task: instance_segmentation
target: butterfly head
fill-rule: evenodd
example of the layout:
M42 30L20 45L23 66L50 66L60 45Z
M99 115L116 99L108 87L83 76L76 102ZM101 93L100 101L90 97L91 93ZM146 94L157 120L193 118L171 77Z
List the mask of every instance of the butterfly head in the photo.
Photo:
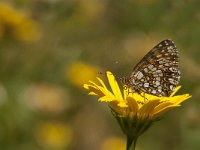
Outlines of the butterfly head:
M123 77L119 78L121 83L124 85L128 86L130 82L130 79L126 77Z

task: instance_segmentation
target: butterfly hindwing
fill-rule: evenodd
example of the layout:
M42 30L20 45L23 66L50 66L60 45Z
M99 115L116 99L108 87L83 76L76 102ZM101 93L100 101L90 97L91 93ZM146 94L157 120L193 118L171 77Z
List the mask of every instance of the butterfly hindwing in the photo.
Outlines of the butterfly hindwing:
M130 77L129 83L131 88L135 91L143 91L143 92L159 96L169 96L173 91L178 84L180 79L180 72L178 64L179 62L178 51L173 41L168 39L161 42L157 45L143 57L143 58L135 67Z

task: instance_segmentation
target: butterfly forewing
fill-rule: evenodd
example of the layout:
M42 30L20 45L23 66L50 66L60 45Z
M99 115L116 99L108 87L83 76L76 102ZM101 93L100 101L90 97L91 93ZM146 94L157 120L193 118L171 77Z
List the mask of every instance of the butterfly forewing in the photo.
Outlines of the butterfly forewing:
M134 68L129 80L128 86L130 86L131 87L133 91L140 92L142 91L146 93L152 94L158 96L168 96L173 92L175 88L178 84L180 80L179 59L178 55L178 51L173 41L168 39L161 42L157 45L143 57L143 58Z

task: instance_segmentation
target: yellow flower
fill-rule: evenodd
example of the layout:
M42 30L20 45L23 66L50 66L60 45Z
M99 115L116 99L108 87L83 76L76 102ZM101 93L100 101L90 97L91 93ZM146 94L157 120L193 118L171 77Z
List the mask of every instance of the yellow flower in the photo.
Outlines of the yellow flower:
M74 85L78 87L81 87L82 89L82 85L86 82L91 79L95 79L97 75L101 70L99 67L94 66L81 62L76 62L66 67L66 74L67 80L68 80Z
M36 127L35 131L35 135L36 139L40 145L46 148L61 149L66 149L66 147L68 147L72 141L73 136L73 132L71 127L67 124L66 124L59 122L43 122L45 123L41 123Z
M132 93L130 89L123 89L123 94L122 94L119 86L115 78L111 72L107 72L107 76L111 90L109 90L101 79L97 78L100 84L98 85L92 81L89 81L89 84L84 84L85 89L89 90L89 95L95 95L100 97L98 101L108 103L108 104L117 120L121 127L123 131L126 135L129 141L129 146L131 145L132 141L136 142L137 138L145 131L149 128L152 122L158 120L166 112L174 108L179 107L181 103L191 97L189 94L186 94L174 96L176 92L180 89L179 85L169 97L160 97L152 95L145 93Z
M1 2L0 5L0 38L11 36L11 37L21 41L27 41L31 42L36 40L40 37L39 28L38 24L33 20L28 18L25 14L18 11L13 8L8 4Z
M165 112L176 107L179 107L181 103L191 97L189 94L185 94L176 96L174 96L176 92L180 89L181 86L178 86L170 96L171 97L160 97L152 95L145 93L139 93L141 94L129 92L132 89L123 89L123 96L117 82L111 72L107 72L107 75L110 86L111 86L112 92L108 90L106 86L100 78L97 78L99 81L101 85L97 85L97 84L89 80L89 84L84 84L84 88L85 88L90 91L89 95L95 95L100 96L99 101L108 103L112 110L122 117L128 117L130 118L137 117L142 119L147 118L153 120L157 119L158 118Z
M114 137L116 136L112 137L106 138L102 145L101 150L124 150L125 148L125 143L124 139L123 139L119 137Z

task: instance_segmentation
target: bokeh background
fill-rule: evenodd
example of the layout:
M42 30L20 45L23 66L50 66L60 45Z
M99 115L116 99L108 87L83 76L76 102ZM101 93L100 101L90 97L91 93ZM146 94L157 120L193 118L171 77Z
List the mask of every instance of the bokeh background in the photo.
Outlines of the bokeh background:
M189 93L194 96L182 105L184 106L167 113L161 121L157 122L144 134L140 138L138 142L138 150L200 150L200 141L200 66L200 0L169 0L163 1L153 0L32 0L0 0L0 7L0 150L7 150L125 150L125 137L106 104L97 102L97 97L87 96L88 91L84 90L82 86L90 79L94 81L99 71L104 72L108 69L118 76L129 76L134 66L151 48L164 39L169 38L173 39L180 51L181 83L182 87L179 93Z

